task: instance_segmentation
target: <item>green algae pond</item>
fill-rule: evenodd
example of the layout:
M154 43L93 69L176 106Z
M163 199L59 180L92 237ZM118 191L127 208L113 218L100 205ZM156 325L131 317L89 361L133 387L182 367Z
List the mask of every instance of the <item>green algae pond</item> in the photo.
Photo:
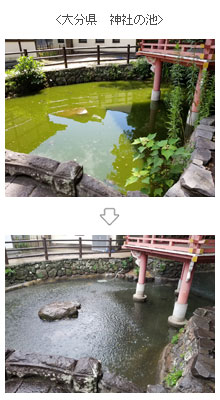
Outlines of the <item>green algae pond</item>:
M136 288L136 283L118 279L100 281L93 279L81 279L24 288L6 293L6 340L6 348L18 349L23 353L38 353L52 355L60 355L78 359L82 357L93 357L99 359L102 363L103 368L107 368L112 372L125 377L146 391L147 384L154 384L158 382L158 362L163 349L177 332L174 328L169 327L167 321L168 316L172 314L174 302L174 286L164 285L158 285L151 283L146 283L146 292L148 299L146 303L134 303L132 298ZM190 318L196 308L214 304L214 274L200 273L194 275L196 294L190 293L186 318ZM55 301L77 301L81 303L81 309L77 318L50 322L41 320L38 316L38 312L43 305L51 303Z
M124 194L126 191L125 184L130 175L133 167L142 167L142 160L133 161L134 150L131 144L134 139L156 132L159 139L166 138L167 131L166 126L166 112L163 100L164 95L169 86L161 86L162 100L153 107L150 100L153 83L151 79L146 81L129 81L97 82L47 88L43 90L38 94L8 99L6 101L6 148L13 151L44 156L60 161L74 160L83 165L84 172L118 189ZM129 186L129 190L140 190L142 185L138 182Z

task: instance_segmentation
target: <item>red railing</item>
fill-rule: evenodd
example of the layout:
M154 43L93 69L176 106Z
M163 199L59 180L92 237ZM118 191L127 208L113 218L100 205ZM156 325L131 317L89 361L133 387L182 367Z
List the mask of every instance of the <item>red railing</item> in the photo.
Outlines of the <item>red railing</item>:
M197 254L208 254L215 253L215 239L210 239L205 236L201 235L192 235L187 238L181 238L173 236L167 237L160 236L156 235L131 236L127 235L124 245L127 247L134 247L134 246L139 248L164 250L181 252Z
M214 39L206 39L204 44L194 44L182 43L181 40L178 44L176 43L170 43L168 39L164 39L164 42L156 41L158 42L150 42L146 39L142 39L141 44L140 53L158 54L163 54L194 58L210 60L214 60L215 48L215 43Z

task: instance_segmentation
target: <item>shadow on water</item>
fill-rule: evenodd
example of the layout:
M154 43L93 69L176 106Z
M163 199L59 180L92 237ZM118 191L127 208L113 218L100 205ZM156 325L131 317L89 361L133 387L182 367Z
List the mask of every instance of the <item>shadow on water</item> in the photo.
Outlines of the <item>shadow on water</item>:
M112 371L127 378L143 388L150 383L155 383L157 378L157 364L162 350L176 331L167 325L167 317L172 314L174 301L174 288L170 286L160 286L150 283L145 287L149 300L145 303L134 303L132 296L135 291L135 283L118 280L102 282L92 279L88 282L80 280L31 287L12 292L6 293L6 347L19 349L23 352L37 352L47 354L53 354L76 358L90 356L100 359L104 367L108 368ZM75 300L83 304L77 319L49 322L40 320L38 316L39 309L45 304L61 301ZM213 305L213 301L191 293L187 315L188 319L196 307L207 305Z

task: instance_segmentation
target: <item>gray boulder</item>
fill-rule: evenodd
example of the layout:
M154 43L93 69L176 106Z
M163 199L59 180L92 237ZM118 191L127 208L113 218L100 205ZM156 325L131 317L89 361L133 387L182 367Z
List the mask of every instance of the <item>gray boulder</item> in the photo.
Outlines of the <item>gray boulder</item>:
M66 318L76 318L78 315L78 310L81 306L80 303L76 302L56 302L44 306L39 310L38 314L41 319L49 321L58 320Z

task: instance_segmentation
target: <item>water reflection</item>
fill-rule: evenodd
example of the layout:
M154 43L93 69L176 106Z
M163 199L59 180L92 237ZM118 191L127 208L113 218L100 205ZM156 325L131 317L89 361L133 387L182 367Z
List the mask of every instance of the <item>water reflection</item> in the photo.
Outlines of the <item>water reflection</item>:
M131 170L134 166L133 159L134 150L131 144L134 139L156 131L161 139L166 136L165 118L166 114L163 102L159 102L156 107L152 107L150 96L153 82L122 82L104 82L74 85L59 87L49 88L36 95L6 100L6 148L16 151L49 157L60 161L75 160L84 166L85 172L103 181L107 182L123 191L126 180L131 174ZM140 190L139 183L129 186L129 190ZM169 89L163 88L162 93Z

